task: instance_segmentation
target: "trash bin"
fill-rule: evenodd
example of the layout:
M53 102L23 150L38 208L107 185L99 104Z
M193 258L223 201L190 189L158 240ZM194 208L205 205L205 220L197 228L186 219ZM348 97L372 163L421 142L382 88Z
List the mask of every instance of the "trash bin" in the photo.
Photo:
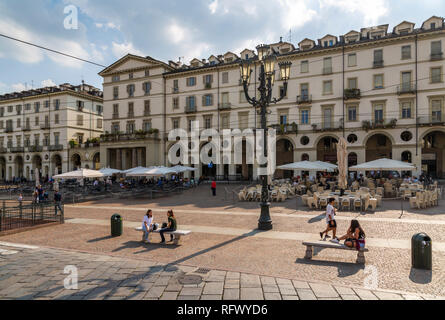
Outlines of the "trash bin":
M417 233L412 238L412 267L418 269L428 270L432 270L432 245L431 238L427 234L423 233Z
M123 221L122 217L118 214L114 214L111 218L111 236L113 237L117 237L122 235L123 233Z

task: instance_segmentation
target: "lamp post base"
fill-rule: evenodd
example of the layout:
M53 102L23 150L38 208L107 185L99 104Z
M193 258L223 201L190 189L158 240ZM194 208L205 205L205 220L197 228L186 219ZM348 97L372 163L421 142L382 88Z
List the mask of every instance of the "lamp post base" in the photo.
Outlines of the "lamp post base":
M267 231L268 230L272 230L273 226L272 225L272 221L270 217L270 211L269 213L270 203L262 203L261 206L261 215L258 224L258 229L261 230Z

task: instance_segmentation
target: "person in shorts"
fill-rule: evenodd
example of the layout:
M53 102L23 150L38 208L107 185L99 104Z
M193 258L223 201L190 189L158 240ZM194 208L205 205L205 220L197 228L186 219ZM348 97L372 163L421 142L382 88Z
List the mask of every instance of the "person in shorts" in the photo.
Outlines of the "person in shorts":
M356 248L358 251L363 249L365 246L365 241L366 235L359 223L358 220L352 220L349 228L346 235L342 236L339 240L345 240L345 246L352 248Z
M325 241L328 237L328 232L331 231L333 232L333 240L338 240L336 236L336 232L337 224L335 218L336 213L335 212L334 204L335 200L334 198L330 198L328 202L328 204L326 208L326 219L327 227L325 231L321 232L320 231L320 235L321 239ZM322 236L325 235L325 237Z

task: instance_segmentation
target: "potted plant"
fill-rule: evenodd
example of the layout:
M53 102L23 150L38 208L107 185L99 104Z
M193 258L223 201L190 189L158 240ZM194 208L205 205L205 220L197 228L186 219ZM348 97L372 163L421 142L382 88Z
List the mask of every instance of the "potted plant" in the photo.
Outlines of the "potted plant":
M391 128L395 128L397 123L397 119L392 119L390 122L390 124Z
M313 124L311 125L313 129L313 131L315 131L317 130L317 124Z
M78 144L76 140L72 139L69 141L70 148L75 148Z
M363 122L362 120L362 125L363 131L364 129L367 133L370 128L371 128L371 124L369 120L365 120Z
M298 134L298 126L294 121L291 125L293 133L294 132L297 136Z

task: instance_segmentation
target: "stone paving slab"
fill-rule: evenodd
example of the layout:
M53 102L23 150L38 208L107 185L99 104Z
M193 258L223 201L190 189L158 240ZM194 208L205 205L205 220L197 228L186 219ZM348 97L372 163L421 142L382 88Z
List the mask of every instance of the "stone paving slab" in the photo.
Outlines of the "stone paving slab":
M279 300L401 300L444 299L444 297L422 296L415 293L383 290L373 290L291 279L279 278L219 270L211 270L201 283L181 285L179 277L185 274L195 274L196 267L184 266L163 265L153 261L149 262L125 258L113 258L91 254L45 248L35 249L19 247L20 252L15 255L9 255L2 262L0 281L0 299L59 300L121 300L125 299L138 300ZM64 288L62 275L66 276L63 272L66 263L72 264L79 260L79 281L77 290L68 290ZM142 265L150 265L154 268L149 270L140 267ZM44 268L34 267L37 263ZM25 267L33 264L32 268Z

